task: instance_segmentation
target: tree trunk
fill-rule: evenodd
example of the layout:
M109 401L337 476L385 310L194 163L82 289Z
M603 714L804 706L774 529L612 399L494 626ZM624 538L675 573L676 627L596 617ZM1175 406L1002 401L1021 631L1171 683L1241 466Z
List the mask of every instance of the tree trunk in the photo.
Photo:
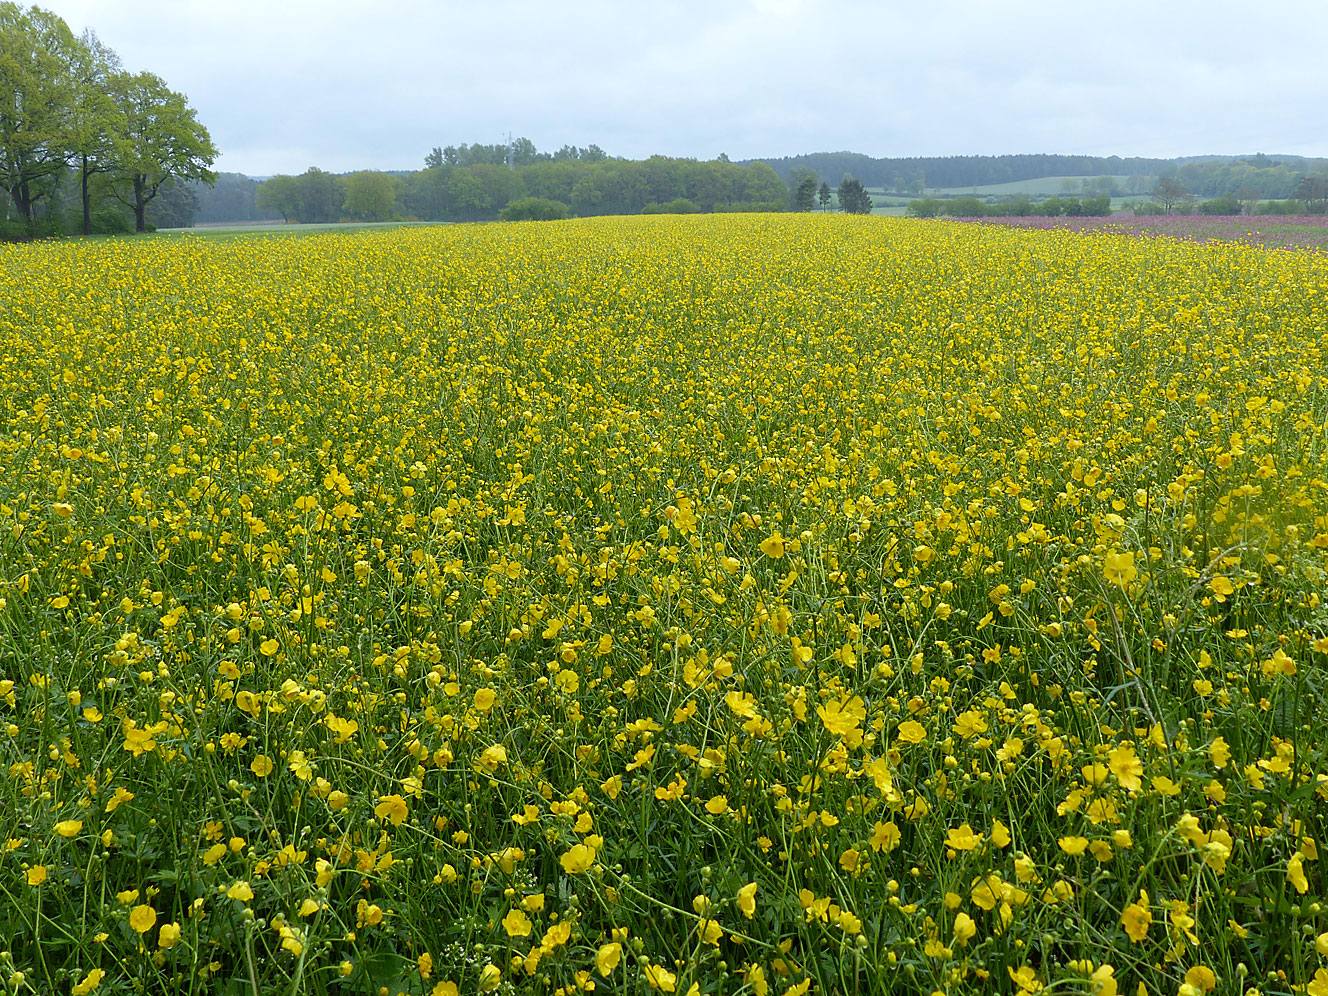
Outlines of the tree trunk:
M11 188L11 196L21 219L28 225L33 225L33 208L34 200L30 195L29 186L27 180L21 180Z
M134 179L134 198L135 232L140 233L146 232L145 214L147 202L144 189L144 183L141 177L137 176Z
M85 237L91 235L90 210L89 181L88 160L85 153L81 158L81 184L83 223L82 233Z

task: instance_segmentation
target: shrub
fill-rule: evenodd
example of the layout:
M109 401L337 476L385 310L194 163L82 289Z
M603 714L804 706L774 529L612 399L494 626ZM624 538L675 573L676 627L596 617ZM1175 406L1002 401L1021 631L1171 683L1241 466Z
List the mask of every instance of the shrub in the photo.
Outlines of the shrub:
M130 218L123 212L113 207L105 206L92 213L90 221L91 233L99 235L124 234L132 232L132 223Z
M912 217L923 218L934 218L941 212L942 202L938 199L929 197L916 199L910 202L906 209L906 214Z
M568 205L557 200L531 196L510 201L499 213L499 219L503 221L515 221L530 220L541 221L566 219L569 215Z
M688 198L678 198L668 202L662 203L650 202L642 208L642 214L683 214L700 213L700 207Z
M942 203L941 213L954 217L987 217L1000 212L974 196L966 195L953 198Z

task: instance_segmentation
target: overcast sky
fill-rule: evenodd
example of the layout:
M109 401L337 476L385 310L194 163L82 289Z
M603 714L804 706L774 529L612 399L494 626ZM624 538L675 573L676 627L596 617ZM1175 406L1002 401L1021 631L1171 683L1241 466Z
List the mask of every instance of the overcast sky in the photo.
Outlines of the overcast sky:
M613 155L753 158L843 149L884 156L1053 152L1155 156L1257 152L1328 156L1328 85L1323 70L1328 42L1328 4L1320 0L1146 0L912 0L908 3L793 0L561 2L554 0L228 0L44 0L77 32L91 26L132 70L149 69L186 94L223 154L216 168L258 175L302 171L312 164L330 170L419 168L430 147L527 136L542 150L595 143Z

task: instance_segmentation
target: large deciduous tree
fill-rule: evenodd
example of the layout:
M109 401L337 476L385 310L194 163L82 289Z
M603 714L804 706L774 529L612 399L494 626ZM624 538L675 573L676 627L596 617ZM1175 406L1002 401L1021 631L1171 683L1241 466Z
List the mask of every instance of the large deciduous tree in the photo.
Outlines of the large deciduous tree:
M50 193L59 173L68 165L71 155L71 130L76 87L72 70L80 45L62 18L36 7L26 11L14 3L0 3L0 186L9 195L20 218L29 225L35 220L34 209L38 202Z
M91 176L113 172L117 167L116 142L126 129L121 109L110 93L111 80L120 72L120 61L116 53L103 43L92 30L88 28L80 38L71 68L73 84L69 134L69 146L74 166L79 172L83 235L91 235L91 196L89 187Z
M396 183L391 175L376 171L359 171L348 175L343 180L346 194L343 209L348 216L362 220L380 222L388 220L392 215L396 194Z
M1162 177L1157 184L1152 192L1152 197L1163 206L1165 213L1169 215L1176 204L1184 200L1191 199L1192 195L1182 183L1174 177Z
M183 95L169 89L163 80L150 72L134 74L117 74L111 81L110 89L123 121L118 148L114 189L117 197L134 211L136 231L145 231L147 206L166 183L193 180L213 181L210 169L218 154L205 127L199 121Z

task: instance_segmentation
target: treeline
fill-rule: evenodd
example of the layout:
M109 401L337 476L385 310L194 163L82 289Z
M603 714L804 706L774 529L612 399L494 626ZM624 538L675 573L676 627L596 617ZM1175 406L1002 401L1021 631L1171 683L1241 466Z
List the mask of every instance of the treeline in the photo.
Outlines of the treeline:
M1038 216L1043 217L1071 216L1104 217L1112 213L1111 197L1108 193L1090 197L1057 196L1035 201L1022 194L994 203L988 203L974 196L962 196L947 198L919 198L909 202L906 212L909 216L924 218L942 216L971 218L980 217Z
M1309 159L1298 157L1273 158L1262 155L1223 162L1194 162L1181 165L1174 172L1175 178L1190 191L1199 196L1216 198L1230 196L1242 200L1270 200L1295 198L1303 180L1328 171L1328 159Z
M90 30L76 37L62 19L49 11L0 2L0 187L6 195L0 215L0 237L17 238L73 232L116 231L147 228L149 206L171 188L190 180L210 180L217 150L185 98L151 72L125 72L117 55Z
M784 180L791 182L805 170L833 179L850 173L868 186L921 196L927 190L981 186L1037 179L1052 176L1079 177L1137 177L1152 184L1157 178L1173 177L1197 195L1205 197L1232 195L1246 187L1262 199L1291 198L1303 178L1328 170L1328 159L1311 159L1293 156L1207 157L1192 159L1164 159L1051 155L1026 155L878 158L848 152L812 154L765 160ZM1136 181L1126 186L1140 187ZM1144 192L1142 187L1129 192Z
M855 176L867 186L919 193L928 188L967 187L1018 181L1050 176L1142 175L1155 174L1173 165L1170 161L1153 159L1039 154L1025 155L879 158L848 152L811 154L764 160L786 181L799 166L826 177Z
M559 204L574 216L651 213L672 205L677 211L781 211L791 208L789 187L764 163L738 164L725 160L703 161L655 156L641 162L607 157L594 145L583 151L566 145L560 153L540 154L526 138L511 146L464 146L433 149L422 170L400 174L366 171L337 176L313 167L298 176L276 175L257 187L254 205L257 213L278 216L288 222L383 221L396 218L430 221L475 221L497 219L511 203L533 199Z

